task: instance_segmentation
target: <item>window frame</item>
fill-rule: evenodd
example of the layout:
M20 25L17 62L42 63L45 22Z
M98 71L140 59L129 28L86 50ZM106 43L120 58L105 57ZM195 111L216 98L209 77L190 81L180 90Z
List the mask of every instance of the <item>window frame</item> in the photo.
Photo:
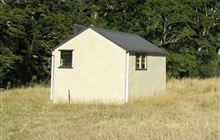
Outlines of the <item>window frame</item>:
M148 63L147 54L137 53L139 54L135 54L135 64L136 70L147 70L148 66Z
M60 52L60 60L59 67L57 68L61 68L72 69L73 67L73 54L74 50L59 50ZM71 52L71 65L67 66L61 65L62 56L62 52Z

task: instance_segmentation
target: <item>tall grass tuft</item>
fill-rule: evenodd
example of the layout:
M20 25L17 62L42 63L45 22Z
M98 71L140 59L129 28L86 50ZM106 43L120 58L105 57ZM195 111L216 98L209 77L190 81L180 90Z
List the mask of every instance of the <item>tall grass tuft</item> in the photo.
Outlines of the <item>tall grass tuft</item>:
M114 139L127 140L131 139L138 140L202 140L218 140L220 132L219 126L220 122L219 106L220 84L220 78L213 78L209 79L170 79L167 84L167 91L162 93L157 93L153 96L136 100L124 105L81 104L54 104L49 101L49 87L43 86L38 86L26 88L13 89L8 91L0 92L0 139L4 140L11 139L20 139L24 140L35 139L74 139L78 140L95 139Z

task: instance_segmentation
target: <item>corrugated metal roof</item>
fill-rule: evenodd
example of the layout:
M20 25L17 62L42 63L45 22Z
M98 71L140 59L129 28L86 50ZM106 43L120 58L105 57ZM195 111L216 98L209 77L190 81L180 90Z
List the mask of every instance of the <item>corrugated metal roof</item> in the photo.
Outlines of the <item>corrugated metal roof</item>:
M102 28L95 27L93 26L88 27L90 28L101 35L113 42L119 46L127 51L132 52L148 53L153 54L161 55L165 55L165 52L161 49L156 46L138 35L130 33L126 33L122 32L114 31Z
M116 44L120 47L129 52L145 53L157 55L165 55L165 53L164 51L148 41L138 35L135 34L122 32L109 30L108 29L100 28L93 26L86 27L81 25L75 25L75 35L71 37L71 39L75 37L77 35L89 28L106 38ZM62 46L60 45L55 48ZM70 40L69 38L68 40Z

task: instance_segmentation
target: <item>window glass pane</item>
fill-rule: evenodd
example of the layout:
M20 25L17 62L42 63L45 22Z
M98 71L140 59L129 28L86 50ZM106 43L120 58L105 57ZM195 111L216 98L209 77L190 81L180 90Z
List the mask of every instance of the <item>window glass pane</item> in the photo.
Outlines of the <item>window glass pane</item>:
M145 69L145 57L146 56L142 55L141 60L141 69Z
M64 50L66 51L61 51L61 55L60 66L63 67L72 67L72 51L68 51Z
M136 58L136 69L140 69L140 56L137 55Z

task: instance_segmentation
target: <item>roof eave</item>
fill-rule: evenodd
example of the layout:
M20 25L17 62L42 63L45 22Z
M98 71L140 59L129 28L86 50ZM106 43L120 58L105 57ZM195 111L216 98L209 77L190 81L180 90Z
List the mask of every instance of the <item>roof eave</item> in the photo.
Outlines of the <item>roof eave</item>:
M129 50L127 50L127 52L132 53L144 53L148 55L157 56L166 56L166 53L164 52L157 52L143 51Z
M88 29L90 28L88 28L78 34L71 35L71 36L64 41L61 42L63 43L58 44L56 47L52 48L52 51L56 50L58 48L66 43L76 37L80 34L87 30Z

